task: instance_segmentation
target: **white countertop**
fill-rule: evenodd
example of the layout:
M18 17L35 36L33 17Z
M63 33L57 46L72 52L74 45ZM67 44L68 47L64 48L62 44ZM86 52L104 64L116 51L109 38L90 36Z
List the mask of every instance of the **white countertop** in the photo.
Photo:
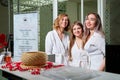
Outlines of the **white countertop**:
M42 74L38 75L33 75L28 71L21 72L16 70L17 71L9 71L8 69L4 69L0 68L0 70L4 71L10 74L20 77L24 79L31 80L56 80L54 79L61 80L120 80L120 76L119 74L115 74L106 72L95 71L82 69L80 68L69 67L65 66L65 67L56 68L47 70L40 73Z

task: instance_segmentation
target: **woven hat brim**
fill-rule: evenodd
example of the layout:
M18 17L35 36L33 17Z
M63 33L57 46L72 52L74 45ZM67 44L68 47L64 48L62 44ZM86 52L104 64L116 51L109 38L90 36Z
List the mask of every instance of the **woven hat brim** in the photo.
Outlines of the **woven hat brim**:
M37 68L42 68L46 65L38 66L27 66L23 64L20 64L20 67L24 69L28 69Z

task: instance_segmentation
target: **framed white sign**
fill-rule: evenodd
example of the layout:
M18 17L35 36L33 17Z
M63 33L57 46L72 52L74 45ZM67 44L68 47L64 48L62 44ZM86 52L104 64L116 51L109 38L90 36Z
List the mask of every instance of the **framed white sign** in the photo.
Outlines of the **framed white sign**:
M20 57L23 52L36 51L38 51L38 32L39 28L38 30L39 22L38 24L39 19L37 11L36 13L19 14L15 14L14 17L14 58L16 58Z

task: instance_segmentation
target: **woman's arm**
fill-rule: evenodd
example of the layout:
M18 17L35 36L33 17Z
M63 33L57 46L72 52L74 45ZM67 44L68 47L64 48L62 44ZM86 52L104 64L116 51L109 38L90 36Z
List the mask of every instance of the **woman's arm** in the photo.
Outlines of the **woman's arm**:
M101 65L100 64L99 71L104 71L105 69L105 58L104 58Z

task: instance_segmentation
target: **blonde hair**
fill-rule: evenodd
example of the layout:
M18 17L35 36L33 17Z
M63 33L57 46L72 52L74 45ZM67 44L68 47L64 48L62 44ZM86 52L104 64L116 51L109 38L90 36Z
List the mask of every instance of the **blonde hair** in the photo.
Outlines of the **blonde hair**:
M55 20L53 25L53 29L57 29L56 30L61 26L59 26L59 22L63 17L67 16L68 18L68 15L64 13L60 14L58 16ZM68 20L68 24L66 28L65 26L65 31L68 31L69 30L70 22L69 17Z
M101 19L99 15L99 14L92 12L94 13L87 13L89 14L85 17L88 18L89 15L92 14L96 17L96 25L94 30L96 30L94 31L100 33L104 38L104 32L102 28L102 24ZM84 22L84 41L86 42L90 34L90 30L88 29L87 28Z

